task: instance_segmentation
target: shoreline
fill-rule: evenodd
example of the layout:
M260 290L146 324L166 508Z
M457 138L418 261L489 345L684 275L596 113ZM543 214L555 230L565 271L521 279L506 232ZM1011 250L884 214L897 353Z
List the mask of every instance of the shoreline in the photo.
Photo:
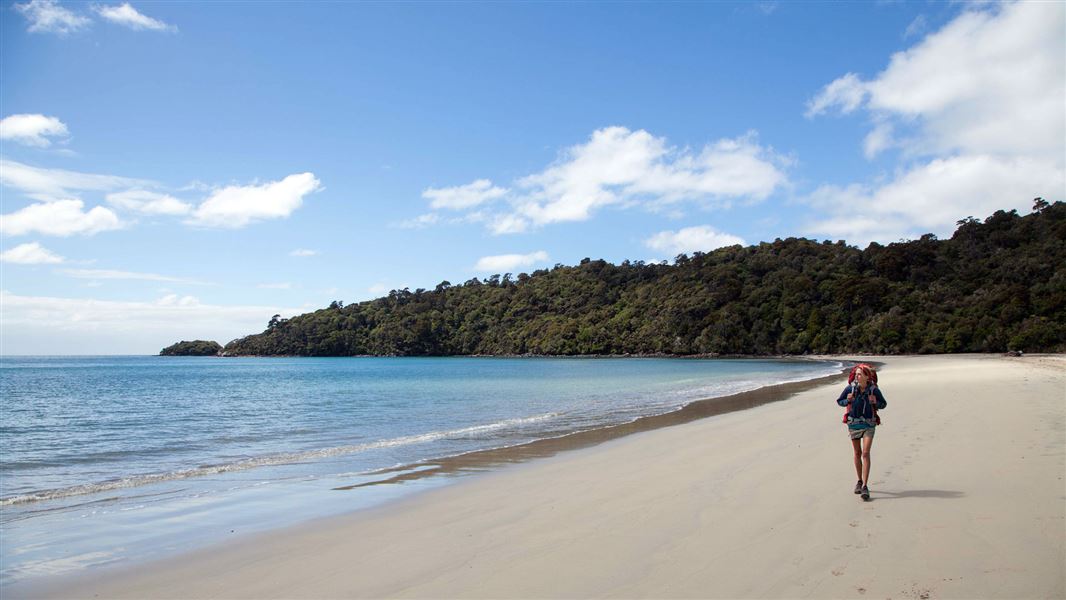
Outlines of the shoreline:
M334 488L334 490L352 490L364 487L400 483L441 476L454 476L485 471L503 466L554 456L558 454L587 448L635 434L683 424L713 416L751 409L769 403L785 401L799 393L839 379L840 373L799 381L773 384L747 391L716 397L694 400L674 411L639 417L629 422L573 432L555 437L543 438L517 445L483 449L450 456L436 457L426 460L373 471L369 475L390 475L384 479Z
M857 503L850 493L849 464L835 404L839 376L786 396L793 399L613 438L569 452L545 454L522 464L505 461L481 476L409 496L390 504L219 544L210 548L129 568L120 567L35 586L11 585L10 597L377 597L573 597L577 596L680 597L911 596L1061 597L1063 593L1063 447L1064 357L1009 359L982 354L961 357L883 357L888 410L875 455L872 504ZM944 427L945 406L922 404L928 388L943 385L983 409L966 427ZM1020 387L1044 396L1020 406L998 401ZM1055 489L1030 471L1058 473ZM937 448L936 460L915 460L926 446ZM1021 444L1044 451L1014 455Z

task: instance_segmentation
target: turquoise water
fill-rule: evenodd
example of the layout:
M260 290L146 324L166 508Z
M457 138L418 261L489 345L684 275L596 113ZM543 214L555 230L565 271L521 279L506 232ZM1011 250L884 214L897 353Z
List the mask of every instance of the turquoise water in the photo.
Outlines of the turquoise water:
M751 360L481 358L236 358L118 357L5 357L0 360L0 396L2 400L0 475L0 581L5 583L190 548L235 534L267 529L374 504L440 481L336 491L331 488L370 481L375 470L488 448L511 446L676 410L690 401L839 372L838 362Z

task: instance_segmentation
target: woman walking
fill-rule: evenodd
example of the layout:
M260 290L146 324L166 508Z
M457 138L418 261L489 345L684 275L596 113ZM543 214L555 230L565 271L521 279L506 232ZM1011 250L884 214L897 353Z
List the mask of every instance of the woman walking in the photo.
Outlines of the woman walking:
M847 426L854 453L854 463L858 479L854 489L854 494L861 494L864 501L868 501L870 496L868 487L871 465L871 450L877 425L881 423L877 411L885 408L887 403L878 387L876 373L867 363L854 366L849 376L849 384L841 394L837 401L838 405L848 408L843 419Z

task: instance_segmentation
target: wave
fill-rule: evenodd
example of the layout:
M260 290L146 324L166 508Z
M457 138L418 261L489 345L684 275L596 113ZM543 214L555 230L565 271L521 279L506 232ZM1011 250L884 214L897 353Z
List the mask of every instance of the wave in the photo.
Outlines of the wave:
M412 445L454 437L469 436L546 421L559 417L560 413L552 412L534 416L508 419L493 423L449 430L430 432L358 444L333 447L290 453L283 453L250 458L234 462L215 465L209 465L169 472L136 475L108 481L76 485L57 489L39 491L0 499L0 506L10 506L96 493L182 479L214 475L263 467L297 463L317 459L354 454L371 450Z

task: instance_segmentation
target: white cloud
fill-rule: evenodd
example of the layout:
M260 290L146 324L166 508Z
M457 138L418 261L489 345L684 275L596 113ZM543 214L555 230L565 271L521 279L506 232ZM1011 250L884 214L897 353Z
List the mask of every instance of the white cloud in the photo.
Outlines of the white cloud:
M198 298L191 296L179 296L176 294L169 294L156 301L156 304L160 306L197 306L201 304Z
M549 260L549 255L544 251L538 251L528 254L511 254L481 257L477 262L474 269L478 271L497 273L511 272L520 267L528 267L536 264L545 262Z
M558 222L587 220L598 207L616 204L660 204L689 199L709 199L725 203L731 199L761 200L787 181L777 165L786 161L756 143L754 133L735 139L723 139L707 145L697 153L668 146L665 138L658 138L643 130L631 131L623 127L608 127L594 132L588 142L568 149L557 163L544 171L521 179L518 184L526 190L525 196L516 200L517 217L536 225Z
M809 101L805 115L809 118L825 113L831 108L839 106L841 111L846 114L852 112L861 105L867 93L866 86L855 73L849 73L826 85L817 97Z
M527 231L530 225L528 220L519 215L511 214L505 214L493 217L489 225L490 230L496 235L505 234L521 233Z
M493 186L491 180L485 179L480 179L466 185L446 188L428 188L422 192L422 197L431 200L430 205L432 209L442 209L461 210L471 208L507 195L508 189Z
M107 192L106 199L114 207L141 214L171 216L189 215L186 223L201 226L239 228L258 220L286 217L301 206L304 195L320 189L320 182L310 173L291 175L282 180L261 185L233 186L217 189L197 207L164 193L150 191L160 185L149 180L35 167L7 159L0 159L0 184L22 191L29 197L70 210L70 202L82 192ZM116 223L106 228L115 228L118 216L108 208L96 207L88 213L99 217L110 215Z
M872 159L877 155L894 144L892 124L887 123L878 123L867 135L864 140L863 146L864 154L868 159Z
M182 339L212 339L224 344L231 339L262 331L272 314L290 317L305 311L301 309L272 306L226 306L205 304L190 296L167 295L155 301L141 302L108 301L84 298L36 297L0 291L0 301L5 309L0 312L0 325L4 332L4 352L11 354L69 354L75 351L90 354L154 354L164 347Z
M150 273L143 273L115 270L93 269L63 269L62 273L71 277L82 279L105 280L137 280L178 283L194 285L211 285L208 283L191 279L168 276Z
M1062 140L1066 138L1066 112L1061 109L1066 96L1066 5L1058 2L1020 2L1003 4L998 10L967 11L911 48L893 55L887 68L871 81L864 82L851 72L826 86L809 104L808 114L819 114L835 106L849 113L865 101L865 108L883 118L892 118L900 126L915 122L921 135L912 140L912 152L931 154L953 151L994 153L1047 152L1062 153Z
M107 194L106 199L109 204L118 208L148 215L156 215L177 216L189 214L192 210L191 205L166 194L138 189L132 189L125 191Z
M1011 154L1022 153L1057 153L1061 158L1066 131L1066 112L1062 108L1066 98L1066 4L1059 2L1020 2L1003 4L998 10L966 12L910 49L893 55L887 68L866 85L869 92L868 110L895 116L900 123L916 118L921 135L915 142L917 151Z
M649 248L675 256L683 253L708 252L718 248L735 245L747 245L743 239L733 235L720 232L709 226L704 225L684 228L677 231L662 231L645 240L645 245Z
M28 32L45 32L65 35L87 27L92 22L89 18L75 13L58 5L55 0L33 0L24 4L15 4L14 8L22 14L29 22Z
M386 284L382 283L378 283L371 285L367 290L372 294L380 296L386 294L393 289Z
M822 186L807 198L810 204L830 214L808 224L808 233L846 237L850 241L891 241L930 232L940 235L951 233L957 220L968 215L983 217L1000 208L1027 211L1036 196L1057 200L1066 198L1066 110L1066 4L1055 2L1011 2L987 6L968 5L966 11L907 50L893 54L886 69L867 82L849 73L831 84L808 105L817 114L837 105L845 111L862 105L873 126L863 142L865 155L872 158L890 146L903 150L897 171L880 182ZM836 100L830 88L846 80L840 87L859 89L858 99Z
M307 249L297 249L290 252L290 256L297 257L309 257L317 255L319 251Z
M981 155L939 159L904 172L890 182L879 187L858 185L843 187L829 185L821 187L811 195L811 202L833 215L809 225L806 232L826 235L860 244L871 241L890 242L931 232L940 235L951 234L957 220L969 215L986 216L999 209L1028 211L1034 197L1052 197L1056 189L1061 193L1066 174L1061 166L1026 158L1004 159Z
M476 207L490 199L506 198L511 208L505 211L480 210L469 214L460 222L483 222L494 234L517 233L550 223L588 220L599 209L610 205L659 209L668 204L690 200L726 207L733 201L760 201L788 182L782 169L790 161L758 143L754 132L734 139L723 139L707 144L697 151L669 146L665 138L655 136L644 130L633 131L623 127L607 127L593 132L587 142L565 149L556 162L542 171L519 178L510 190L493 186L489 180L481 179L464 186L427 191L426 195L443 207L458 209Z
M423 229L439 222L441 217L436 213L426 213L415 218L403 221L397 224L398 228L409 229Z
M257 285L257 288L262 289L269 289L288 290L293 288L293 284L286 282L282 283L266 283Z
M15 264L54 264L64 262L64 258L48 250L36 242L22 244L1 253L0 254L0 262Z
M37 147L48 147L51 143L50 137L65 138L69 135L67 126L57 118L38 114L15 114L0 120L0 139L14 141L26 145Z
M320 189L320 181L310 172L288 176L282 180L261 185L229 186L215 192L195 210L189 223L203 226L227 228L239 228L259 220L287 217L302 205L304 196Z
M114 23L125 26L134 30L177 31L176 27L145 15L139 12L128 3L108 6L104 5L94 6L94 10L103 18Z
M92 174L56 169L51 169L35 167L7 159L0 159L0 184L20 190L31 198L42 201L67 200L78 195L79 191L94 191L103 192L151 187L153 183L149 181L118 176Z
M66 236L77 234L91 235L99 232L121 228L122 224L117 215L109 209L100 206L94 207L87 212L83 210L85 204L80 200L61 200L52 202L36 203L12 213L0 215L0 233L7 235L22 235L34 232L47 235Z

